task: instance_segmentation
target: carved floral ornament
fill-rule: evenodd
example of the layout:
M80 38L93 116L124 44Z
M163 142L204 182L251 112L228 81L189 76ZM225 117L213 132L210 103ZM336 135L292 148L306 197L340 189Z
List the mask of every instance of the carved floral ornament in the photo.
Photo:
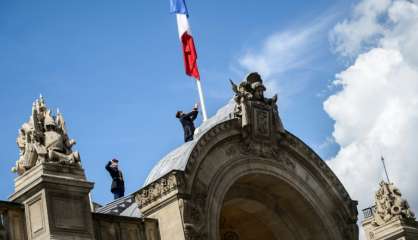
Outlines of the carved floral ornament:
M381 181L379 190L375 193L375 202L376 206L375 211L373 215L374 218L372 223L377 226L383 225L391 220L396 217L403 219L410 220L415 220L415 215L412 211L407 201L400 196L402 196L398 188L395 187L393 183L388 183Z
M36 165L45 162L54 162L62 164L66 164L80 166L80 156L78 152L72 150L72 146L76 144L75 140L68 137L64 119L58 109L55 116L53 116L51 110L47 108L44 97L40 96L33 104L32 109L32 114L27 122L23 124L19 130L19 133L16 141L19 149L19 158L16 162L16 166L12 168L12 172L16 172L20 175L27 171Z

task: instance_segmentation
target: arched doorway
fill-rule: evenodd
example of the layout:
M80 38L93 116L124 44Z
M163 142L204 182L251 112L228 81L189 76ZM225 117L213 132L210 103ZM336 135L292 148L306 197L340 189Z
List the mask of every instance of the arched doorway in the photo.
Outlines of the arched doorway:
M263 174L250 174L239 178L228 190L223 201L219 223L219 231L221 240L274 240L283 239L287 240L314 239L322 240L327 239L327 230L325 229L320 217L308 201L293 187L288 183L274 176Z

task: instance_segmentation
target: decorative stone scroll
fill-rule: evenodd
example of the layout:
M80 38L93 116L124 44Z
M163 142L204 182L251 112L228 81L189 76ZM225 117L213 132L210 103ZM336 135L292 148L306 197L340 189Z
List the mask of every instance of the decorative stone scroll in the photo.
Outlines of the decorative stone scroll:
M80 156L78 152L72 150L72 146L76 144L75 140L69 138L67 132L64 119L61 113L57 109L57 114L53 116L50 109L47 108L44 98L42 96L33 103L32 110L32 114L27 122L23 124L19 130L19 134L17 138L17 143L19 150L19 158L16 162L16 166L12 168L12 172L16 172L20 175L27 171L36 165L45 162L56 162L62 164L76 165L80 167Z
M401 197L401 193L397 187L395 187L393 183L388 183L381 181L379 190L375 193L375 199L376 209L374 214L374 218L372 224L376 226L381 226L393 219L393 218L398 217L402 219L411 220L415 220L415 215L412 211L407 201Z

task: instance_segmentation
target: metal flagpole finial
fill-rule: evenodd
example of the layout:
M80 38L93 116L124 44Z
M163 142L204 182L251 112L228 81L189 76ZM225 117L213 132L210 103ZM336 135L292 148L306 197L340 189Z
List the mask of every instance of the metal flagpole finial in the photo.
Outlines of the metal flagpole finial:
M381 156L381 159L385 173L388 183L390 183L389 177L388 174L385 163L385 160L383 156Z

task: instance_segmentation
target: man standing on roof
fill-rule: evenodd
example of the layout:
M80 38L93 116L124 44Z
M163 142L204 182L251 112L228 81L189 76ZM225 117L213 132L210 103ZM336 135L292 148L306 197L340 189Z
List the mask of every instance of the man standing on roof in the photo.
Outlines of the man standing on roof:
M111 191L114 195L114 199L117 199L124 196L125 189L123 176L122 172L118 168L118 163L119 161L117 159L113 158L112 160L108 162L105 168L109 173L112 178Z
M176 112L176 119L177 117L180 121L184 130L184 141L187 142L193 140L193 137L195 129L194 122L193 122L196 118L198 114L198 106L199 105L195 104L191 112L187 113L187 114L182 111L181 110Z

